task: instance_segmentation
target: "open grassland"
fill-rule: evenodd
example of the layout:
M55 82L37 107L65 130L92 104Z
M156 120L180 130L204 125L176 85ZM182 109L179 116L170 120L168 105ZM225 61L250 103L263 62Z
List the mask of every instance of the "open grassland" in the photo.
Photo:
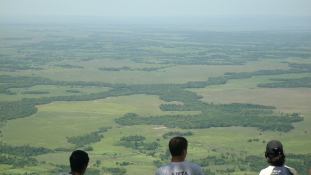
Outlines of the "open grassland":
M103 132L104 137L98 142L89 144L94 150L88 152L90 156L90 167L97 169L104 167L122 167L116 164L126 161L132 163L126 167L128 174L153 174L156 169L152 162L159 159L160 154L166 151L169 139L163 139L162 135L171 131L187 132L191 131L195 135L187 136L189 147L187 160L203 158L209 155L219 156L226 153L233 153L242 157L249 155L263 156L265 145L269 140L276 139L283 143L286 153L303 154L310 153L311 137L311 88L259 88L256 84L273 82L269 78L294 78L311 77L311 73L291 74L257 76L243 79L229 79L226 84L188 89L202 96L202 101L217 104L240 103L248 103L275 106L276 115L297 112L303 115L305 121L293 123L294 129L288 132L268 131L261 131L256 128L248 127L216 127L205 129L195 129L183 130L179 128L167 128L160 125L146 125L120 126L113 120L127 113L135 113L143 117L180 114L199 114L199 111L161 111L158 105L168 103L160 100L158 96L142 94L107 98L90 101L55 101L49 104L36 106L39 112L29 117L2 122L0 142L15 146L27 145L54 149L59 147L72 148L73 144L67 142L66 137L78 136L96 131L101 127L111 127L107 132ZM103 30L99 26L91 29L57 26L53 28L49 26L43 26L38 29L32 26L6 27L5 32L6 39L1 44L6 53L11 59L40 57L49 60L42 65L38 64L43 70L28 69L0 73L5 75L43 77L58 81L74 81L137 84L179 84L191 81L205 81L210 77L222 76L227 72L252 72L260 70L290 69L287 63L311 64L311 59L304 59L296 57L278 58L260 58L256 61L249 61L242 65L210 65L152 64L133 61L130 54L141 51L146 55L146 59L152 62L160 62L154 54L185 54L194 55L200 52L206 52L206 56L222 53L223 44L202 44L194 40L188 41L186 36L179 34L167 34L154 32L151 38L145 39L140 38L136 40L129 33L133 32L126 29L107 27ZM18 95L7 95L1 94L1 101L12 101L28 98L89 94L106 91L110 88L71 86L39 85L27 88L9 88ZM57 152L36 156L36 160L47 162L35 167L12 169L10 165L0 165L0 171L9 174L38 172L43 173L56 168L48 163L67 165L70 152ZM158 142L161 146L153 157L133 149L115 145L123 136L140 135L146 137L145 143ZM111 68L119 68L126 66L133 68L151 68L166 67L155 71L107 71L99 70L100 67ZM100 32L99 36L104 36L102 47L96 50L92 40L98 36L91 36ZM213 170L231 168L232 165L213 165L206 168ZM239 47L244 47L251 43L234 43L231 52L239 51ZM120 56L121 61L114 57L134 43L132 50ZM48 91L48 94L21 94L27 91ZM68 65L84 67L82 68L63 68L55 65ZM258 172L248 172L244 171L233 174L258 174ZM116 36L120 49L116 44L111 36ZM102 163L99 167L94 166L97 159ZM65 90L76 90L80 93L70 93ZM231 59L238 59L238 55L233 55ZM30 47L28 45L41 43L41 44ZM86 61L82 60L86 58L93 58ZM259 141L249 141L257 138ZM126 45L120 38L125 39ZM149 43L160 42L153 45ZM181 102L169 102L179 104Z
M185 114L185 112L162 112L158 107L163 101L159 100L157 96L137 95L131 96L117 97L100 100L84 102L54 102L50 104L37 106L38 108L38 113L30 117L9 121L4 130L3 133L4 142L13 145L21 145L28 144L32 146L42 146L50 148L67 147L72 145L66 142L66 137L76 136L95 131L101 127L109 127L111 126L116 127L117 125L114 121L114 119L122 116L127 113L136 113L141 116L152 116L170 114ZM199 112L189 111L188 114L196 114Z

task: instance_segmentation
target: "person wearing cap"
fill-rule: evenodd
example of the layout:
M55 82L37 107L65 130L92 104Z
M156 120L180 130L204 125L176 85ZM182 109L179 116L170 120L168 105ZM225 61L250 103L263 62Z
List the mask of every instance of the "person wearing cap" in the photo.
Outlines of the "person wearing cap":
M265 156L267 160L267 162L271 165L266 168L261 170L260 174L258 175L298 175L297 171L294 169L285 165L285 155L283 150L283 146L280 141L275 140L269 141L266 147Z
M204 174L201 168L198 164L192 163L185 161L185 160L187 153L188 141L183 137L175 137L170 140L169 145L169 149L172 156L171 161L170 163L161 167L156 171L156 175L204 175Z
M73 151L69 159L70 163L71 171L69 174L58 174L61 175L83 175L85 172L86 171L89 160L88 154L84 151L80 150L75 150L77 151Z

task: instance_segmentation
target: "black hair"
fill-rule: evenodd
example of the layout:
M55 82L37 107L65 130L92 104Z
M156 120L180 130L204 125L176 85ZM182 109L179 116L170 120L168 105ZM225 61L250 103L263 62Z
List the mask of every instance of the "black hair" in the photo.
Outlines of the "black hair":
M272 165L275 166L280 166L284 165L285 161L285 155L283 151L283 150L278 149L274 149L271 151L266 151L265 156L267 158L267 162Z
M77 150L73 152L72 153L69 159L70 161L70 165L72 173L73 172L82 172L87 165L88 165L89 159L88 154L85 152L81 150Z
M188 145L188 141L183 137L175 137L171 139L169 143L169 149L172 156L181 156L183 150L187 150Z

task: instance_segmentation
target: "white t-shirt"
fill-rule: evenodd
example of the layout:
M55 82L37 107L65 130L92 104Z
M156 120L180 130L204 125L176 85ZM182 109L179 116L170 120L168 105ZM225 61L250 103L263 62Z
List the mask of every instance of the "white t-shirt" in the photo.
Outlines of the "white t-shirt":
M266 168L261 170L260 174L258 175L298 175L297 171L292 168L285 166L286 165L280 166L273 166L271 165Z
M156 175L204 175L204 174L201 168L198 164L192 163L185 161L183 162L170 162L170 163L159 168L158 169L156 172Z

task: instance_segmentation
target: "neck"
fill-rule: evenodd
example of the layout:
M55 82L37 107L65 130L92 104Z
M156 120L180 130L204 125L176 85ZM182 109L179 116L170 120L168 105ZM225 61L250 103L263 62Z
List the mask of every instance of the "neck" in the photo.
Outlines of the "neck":
M185 161L185 157L183 156L172 156L171 162L181 162Z
M81 172L77 172L71 171L70 174L77 175L83 175L85 173L87 166L88 165L85 165L83 170Z

